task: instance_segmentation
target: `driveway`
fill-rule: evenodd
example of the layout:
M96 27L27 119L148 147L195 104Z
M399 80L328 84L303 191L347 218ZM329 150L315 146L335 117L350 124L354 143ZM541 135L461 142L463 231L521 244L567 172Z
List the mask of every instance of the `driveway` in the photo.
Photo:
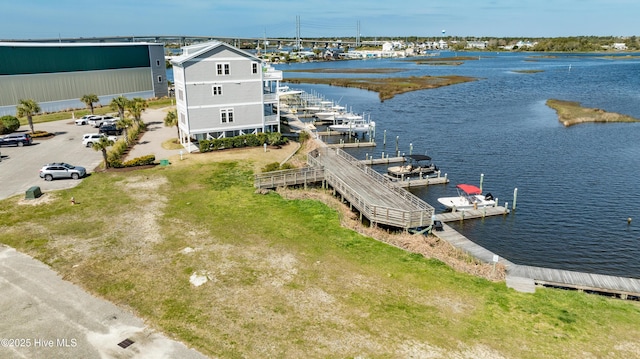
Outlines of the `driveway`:
M0 200L19 194L23 195L31 186L39 186L42 192L70 188L76 186L80 181L66 179L47 182L39 177L39 170L44 164L54 162L64 162L79 166L85 167L89 175L102 163L102 156L101 152L82 146L82 135L90 133L98 133L98 129L87 125L79 126L70 119L33 125L36 130L42 130L56 134L50 139L35 139L33 145L21 147L6 146L0 147L2 158L0 165ZM179 159L181 150L169 150L162 148L162 143L168 139L177 137L176 127L164 127L164 118L167 113L167 109L146 109L141 118L147 125L147 130L129 153L126 160L151 154L155 154L157 162L163 159ZM29 132L28 126L22 126L18 132ZM181 153L186 154L184 148Z
M102 162L102 154L98 151L82 146L82 135L88 133L98 133L97 129L86 125L78 127L71 119L33 125L36 130L44 130L56 135L47 139L34 139L34 145L21 147L5 146L0 147L2 158L0 165L0 200L19 194L24 194L31 186L40 186L42 192L67 188L77 185L80 181L70 180L56 180L48 182L39 177L39 170L44 164L52 162L64 162L83 167L90 173ZM22 132L29 132L28 126L23 126L18 130Z

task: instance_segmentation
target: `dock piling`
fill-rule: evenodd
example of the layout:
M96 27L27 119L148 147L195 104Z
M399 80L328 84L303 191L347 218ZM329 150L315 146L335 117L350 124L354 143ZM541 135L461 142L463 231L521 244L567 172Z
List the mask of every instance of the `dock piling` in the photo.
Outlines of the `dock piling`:
M513 202L512 209L514 210L516 209L516 205L517 195L518 189L516 188L514 189Z

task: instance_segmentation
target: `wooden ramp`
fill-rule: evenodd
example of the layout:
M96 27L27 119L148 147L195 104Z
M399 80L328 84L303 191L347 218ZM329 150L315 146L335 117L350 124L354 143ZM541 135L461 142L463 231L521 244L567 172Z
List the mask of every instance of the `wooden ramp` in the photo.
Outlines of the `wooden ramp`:
M572 271L520 265L513 265L509 267L508 275L516 277L531 278L537 285L542 285L565 288L614 294L619 296L625 299L629 296L640 297L640 279L613 276Z
M514 265L509 261L500 257L496 254L473 242L446 224L443 224L443 231L433 231L432 234L449 243L455 247L484 262L489 263L494 263L494 259L497 257L499 263L509 266Z
M340 149L333 149L322 147L311 152L308 157L309 164L314 167L324 168L324 176L327 183L363 215L367 217L372 223L389 225L395 227L407 229L431 225L434 209L424 201L407 191L393 184L380 174Z

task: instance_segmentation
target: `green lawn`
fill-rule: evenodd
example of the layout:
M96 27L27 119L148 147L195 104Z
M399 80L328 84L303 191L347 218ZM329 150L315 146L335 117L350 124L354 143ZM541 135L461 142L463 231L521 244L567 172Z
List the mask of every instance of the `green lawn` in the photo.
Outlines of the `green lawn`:
M19 196L5 200L0 205L0 240L49 264L65 278L117 304L131 309L153 326L212 357L227 358L479 358L627 358L640 356L640 304L571 291L538 288L535 294L518 293L499 284L454 271L440 261L409 253L341 227L338 212L315 200L286 200L275 193L256 195L252 186L252 164L240 160L153 168L141 171L93 174L74 189L48 193L39 205L25 205ZM194 273L209 278L205 284L197 287L188 281ZM79 204L69 205L72 195Z

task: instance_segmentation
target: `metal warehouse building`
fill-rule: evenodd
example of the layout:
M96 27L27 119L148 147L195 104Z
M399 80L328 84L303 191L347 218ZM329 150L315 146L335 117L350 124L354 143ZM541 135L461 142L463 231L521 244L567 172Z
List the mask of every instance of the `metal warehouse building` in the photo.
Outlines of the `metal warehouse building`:
M108 105L112 98L122 95L127 97L156 98L168 96L168 88L163 44L149 43L38 43L0 42L0 111L0 115L16 115L16 106L20 99L33 99L39 104L43 112L53 112L67 109L84 108L85 104L79 100L83 95L96 94L103 106Z

